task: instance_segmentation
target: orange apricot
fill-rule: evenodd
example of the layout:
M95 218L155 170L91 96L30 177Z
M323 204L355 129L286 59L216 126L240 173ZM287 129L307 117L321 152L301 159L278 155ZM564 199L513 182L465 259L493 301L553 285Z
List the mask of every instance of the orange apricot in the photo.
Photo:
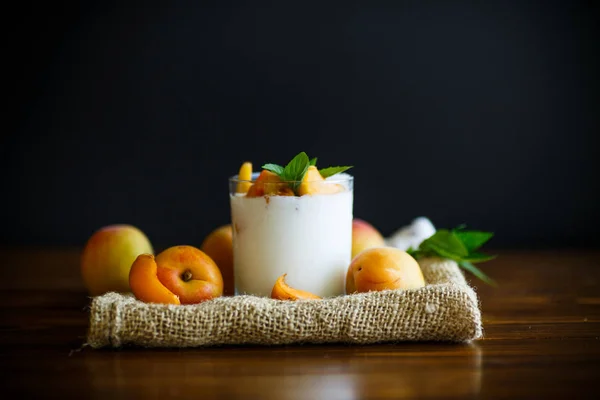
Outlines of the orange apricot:
M277 174L267 170L263 170L247 192L247 197L253 197L272 196L276 195L283 196L294 196L293 190L289 187L287 183L283 182Z
M156 256L157 270L157 275L158 279L165 287L178 296L181 304L193 304L202 302L222 295L223 291L223 281L221 273L218 267L212 259L202 251L192 246L175 246L167 249Z
M136 258L131 267L129 275L129 285L136 298L147 303L180 304L180 300L178 296L165 287L159 280L157 274L157 264L153 255L149 254L141 254Z
M219 268L222 275L224 287L223 292L224 296L230 296L234 295L234 267L233 258L232 237L233 233L231 223L220 227L211 232L204 240L201 245L200 249L210 257L216 264Z
M238 180L241 182L238 182L236 190L239 193L246 193L252 185L251 183L253 167L251 162L244 162L240 168L238 176Z
M298 189L298 194L301 196L305 195L324 194L334 194L344 190L341 185L326 181L315 166L310 166L302 181Z
M279 300L288 300L311 299L320 299L322 298L309 292L296 289L291 287L285 283L285 276L288 274L284 274L278 278L272 290L271 294L271 298Z
M131 268L129 278L129 285L132 292L139 300L150 303L177 304L190 304L199 303L222 295L223 287L223 280L218 267L210 257L200 250L191 246L174 246L162 252L155 257L148 254L140 255L134 262Z
M365 250L357 255L351 262L347 272L346 281L346 293L376 291L398 289L415 289L425 286L425 281L420 266L414 258L404 251L390 247L376 247Z

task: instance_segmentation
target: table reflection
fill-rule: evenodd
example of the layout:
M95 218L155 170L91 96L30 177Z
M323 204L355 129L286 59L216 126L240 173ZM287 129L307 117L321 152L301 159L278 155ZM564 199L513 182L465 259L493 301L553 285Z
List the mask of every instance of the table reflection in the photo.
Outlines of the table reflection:
M89 351L83 354L92 392L105 395L112 392L125 395L129 398L154 398L180 396L194 394L217 398L306 399L358 399L370 396L397 398L424 397L467 397L480 394L482 373L480 349L476 343L468 344L414 344L363 346L299 346L264 348L228 348L173 350L151 350Z

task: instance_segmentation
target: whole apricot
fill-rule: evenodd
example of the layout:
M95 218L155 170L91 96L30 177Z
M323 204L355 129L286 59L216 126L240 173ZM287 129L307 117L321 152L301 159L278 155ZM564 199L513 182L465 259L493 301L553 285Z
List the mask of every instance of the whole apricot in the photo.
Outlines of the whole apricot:
M360 292L377 291L399 289L415 289L425 286L425 281L420 266L414 258L404 251L390 247L378 247L365 250L353 259L348 269L346 280L346 294Z
M129 275L132 264L138 255L145 253L152 254L153 248L147 236L138 228L130 225L111 225L102 228L95 232L88 240L82 252L80 268L84 284L90 295L95 296L111 291L120 292L130 292Z
M171 247L163 251L154 258L146 255L140 255L132 265L129 277L130 288L136 297L142 301L152 303L181 304L195 304L221 296L223 292L223 280L219 269L212 259L202 251L192 246L183 245Z
M233 233L231 223L220 227L212 231L204 240L200 248L203 251L214 261L219 268L222 274L224 287L223 293L226 297L234 295L234 267L233 258L232 237Z
M355 218L352 223L352 250L351 257L353 258L361 252L369 248L385 246L385 240L381 233L371 224L361 219Z

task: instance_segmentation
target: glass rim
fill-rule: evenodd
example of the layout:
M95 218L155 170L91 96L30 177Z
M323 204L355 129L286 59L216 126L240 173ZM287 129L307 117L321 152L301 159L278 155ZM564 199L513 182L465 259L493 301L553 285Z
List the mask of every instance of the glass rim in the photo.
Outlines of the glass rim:
M295 181L287 181L289 180L278 182L267 182L270 184L287 184L294 183L292 184L301 183L311 183L315 182L334 183L344 183L353 181L354 177L352 175L345 173L340 173L328 178L323 181L319 180ZM228 179L230 183L254 183L257 179L246 180L242 180L238 179L239 174L237 174L232 176ZM261 173L256 172L252 174L257 176Z

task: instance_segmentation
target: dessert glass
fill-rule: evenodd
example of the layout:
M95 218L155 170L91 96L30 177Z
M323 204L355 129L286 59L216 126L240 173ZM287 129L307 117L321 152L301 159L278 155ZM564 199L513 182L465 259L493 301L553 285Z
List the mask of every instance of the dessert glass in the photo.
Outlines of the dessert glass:
M229 179L232 227L233 231L234 270L236 294L242 295L246 294L269 297L277 278L286 273L286 283L296 289L307 291L322 297L332 297L344 294L346 272L351 260L353 205L353 177L344 172L327 178L323 184L339 185L339 192L330 194L318 194L298 196L284 196L276 195L256 197L248 197L243 193L237 193L240 185L250 185L251 181L240 181L237 175ZM293 181L277 185L293 185ZM254 173L252 177L254 182L259 173Z

